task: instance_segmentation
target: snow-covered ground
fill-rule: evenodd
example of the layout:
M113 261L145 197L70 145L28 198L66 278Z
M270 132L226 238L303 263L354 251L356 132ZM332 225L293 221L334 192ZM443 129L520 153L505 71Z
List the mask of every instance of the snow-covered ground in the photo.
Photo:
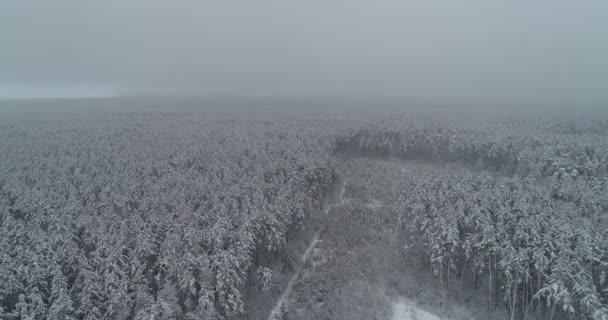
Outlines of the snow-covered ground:
M418 307L411 301L400 296L392 305L392 313L391 320L442 320L442 318L427 311L423 310Z

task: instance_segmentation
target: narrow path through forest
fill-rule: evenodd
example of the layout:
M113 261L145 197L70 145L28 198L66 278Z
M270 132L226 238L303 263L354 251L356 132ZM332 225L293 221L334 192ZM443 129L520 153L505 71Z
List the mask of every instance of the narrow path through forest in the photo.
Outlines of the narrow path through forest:
M302 270L302 266L306 261L312 250L319 241L319 237L320 231L317 231L314 236L311 242L305 252L301 257L301 263L296 269L294 273L288 283L285 289L277 301L275 305L268 316L268 320L273 320L280 319L281 311L282 308Z
M304 265L308 257L315 247L318 242L320 242L320 231L318 229L306 250L302 255L300 259L300 263L294 272L285 289L275 304L268 317L268 320L275 320L280 318L282 308L290 294L294 285L301 273ZM343 205L344 201L343 197L345 190L345 185L344 181L340 179L341 183L340 191L335 203L324 204L323 213L327 215L332 208Z

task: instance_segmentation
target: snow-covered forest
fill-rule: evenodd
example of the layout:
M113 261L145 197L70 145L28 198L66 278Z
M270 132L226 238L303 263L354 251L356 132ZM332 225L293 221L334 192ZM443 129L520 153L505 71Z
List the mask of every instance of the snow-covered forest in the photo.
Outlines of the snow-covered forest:
M454 306L472 310L466 315L477 318L530 319L608 319L608 123L604 120L507 117L453 118L372 112L214 109L163 110L142 108L130 110L77 110L8 116L0 120L0 319L265 319L280 298L280 312L273 314L286 319L351 319L390 318L388 301L352 303L374 294L357 295L371 271L382 281L382 296L401 296L426 305L428 310L455 320ZM416 296L412 277L422 281L428 292ZM281 296L292 277L290 291Z

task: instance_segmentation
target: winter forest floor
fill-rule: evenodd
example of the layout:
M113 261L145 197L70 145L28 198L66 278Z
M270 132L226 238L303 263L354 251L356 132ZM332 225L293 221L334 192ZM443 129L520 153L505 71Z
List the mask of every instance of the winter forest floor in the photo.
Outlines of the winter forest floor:
M247 319L265 319L264 315L269 315L267 319L386 319L399 320L422 319L480 319L488 316L484 299L484 290L460 294L442 302L439 286L423 257L413 252L407 252L403 245L406 235L396 220L400 194L404 176L427 171L447 170L471 172L459 166L440 166L418 161L390 161L357 158L341 160L339 170L343 180L343 195L337 199L332 199L334 205L326 206L327 215L321 211L316 217L313 228L321 230L312 243L310 233L293 241L292 248L294 256L302 257L307 243L313 248L306 258L295 270L282 267L282 263L276 263L274 270L276 276L270 292L255 292ZM490 316L494 319L506 318L506 312L497 308ZM281 296L292 276L295 280L287 295ZM281 311L271 313L270 309L277 306L282 303Z

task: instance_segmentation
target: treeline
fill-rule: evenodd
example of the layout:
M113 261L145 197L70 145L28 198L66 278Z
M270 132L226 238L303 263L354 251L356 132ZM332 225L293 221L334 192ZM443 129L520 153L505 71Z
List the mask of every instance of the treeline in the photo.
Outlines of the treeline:
M394 157L407 160L446 161L458 161L511 176L515 175L524 176L536 174L546 177L551 176L561 169L589 178L608 175L608 143L594 135L557 135L527 127L523 133L503 125L494 127L492 122L479 127L465 127L447 122L436 122L428 121L408 122L393 121L377 123L360 129L351 130L350 134L338 140L335 145L338 152L354 152L361 155L380 157Z
M554 133L563 134L573 134L580 135L585 134L604 135L608 134L608 120L589 120L585 121L577 120L563 120L561 121L550 121L543 123L541 123L540 128Z
M536 130L528 125L515 130L507 125L495 123L466 127L452 124L448 122L408 122L402 120L374 124L360 129L352 130L346 135L335 142L336 153L387 159L392 158L404 160L420 160L432 162L458 162L470 167L509 177L515 177L531 179L547 187L554 199L575 204L579 215L590 217L596 217L608 212L608 167L608 140L599 139L593 135L556 135L544 130Z
M335 175L327 134L303 121L286 119L256 119L208 114L91 113L85 115L58 117L51 120L25 120L17 125L4 127L0 141L0 319L230 319L243 311L243 289L256 284L256 270L269 271L256 264L260 256L272 256L284 246L289 230L304 227L310 213L315 210Z

